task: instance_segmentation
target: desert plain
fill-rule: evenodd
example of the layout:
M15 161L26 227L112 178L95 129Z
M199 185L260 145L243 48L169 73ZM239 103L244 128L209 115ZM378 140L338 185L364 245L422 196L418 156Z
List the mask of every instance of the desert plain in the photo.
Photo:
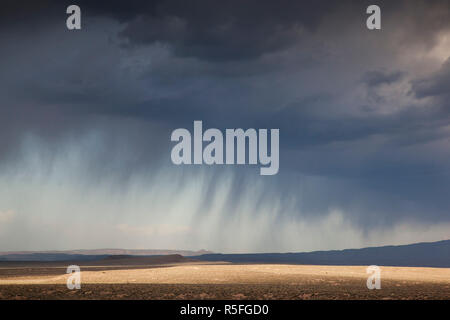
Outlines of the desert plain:
M67 266L77 262L0 262L0 300L19 299L281 299L285 300L300 299L438 299L450 300L450 268L426 268L381 266L381 289L368 290L366 283L367 279L366 266L340 266L273 264L240 264L213 262L205 262L173 256L164 258L135 258L109 259L93 262L79 262L81 270L81 289L69 290L66 285L69 276L66 272Z

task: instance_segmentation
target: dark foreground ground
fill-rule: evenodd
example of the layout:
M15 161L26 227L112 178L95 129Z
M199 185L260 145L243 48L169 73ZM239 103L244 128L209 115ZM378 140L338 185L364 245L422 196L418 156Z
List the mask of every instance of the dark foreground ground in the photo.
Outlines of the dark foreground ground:
M0 299L128 299L250 299L254 300L263 299L285 299L289 300L306 299L380 299L384 300L397 299L450 299L449 287L434 285L413 285L393 282L385 283L385 287L380 290L369 290L356 281L347 281L334 286L329 286L325 284L320 286L307 284L303 285L250 284L216 284L212 285L204 284L84 284L80 290L69 291L65 285L6 285L0 286Z

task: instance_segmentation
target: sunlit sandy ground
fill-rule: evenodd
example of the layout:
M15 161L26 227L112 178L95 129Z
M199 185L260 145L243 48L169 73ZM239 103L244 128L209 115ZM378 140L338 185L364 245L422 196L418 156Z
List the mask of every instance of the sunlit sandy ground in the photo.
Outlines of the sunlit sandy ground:
M63 268L57 268L48 274L28 275L23 268L13 269L0 269L0 299L43 298L57 299L78 298L88 299L92 298L109 299L196 299L200 298L221 299L431 299L450 299L450 268L425 268L381 267L381 290L368 290L366 284L368 275L366 271L367 266L318 266L296 265L250 264L245 265L229 264L182 264L176 265L122 270L82 267L81 272L82 290L69 291L65 286L68 276Z
M182 265L156 268L120 270L82 271L82 283L101 284L106 283L111 284L140 283L173 284L181 283L188 284L258 283L293 284L300 284L307 279L314 279L321 280L339 278L359 279L363 282L367 280L366 266L315 266L293 265L274 265L270 264L258 265L239 265L226 264L222 265ZM425 268L381 267L381 280L396 280L418 282L443 283L450 284L450 268ZM0 274L0 284L65 284L69 275L63 274L58 276L21 276L2 279Z

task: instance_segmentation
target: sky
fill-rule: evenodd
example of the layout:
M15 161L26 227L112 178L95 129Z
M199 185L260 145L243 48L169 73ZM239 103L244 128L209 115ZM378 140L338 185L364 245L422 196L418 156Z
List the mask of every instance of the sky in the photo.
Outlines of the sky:
M241 1L179 0L144 1L5 1L0 12L0 251L110 248L211 250L218 252L278 252L338 249L450 239L450 0L375 1L381 7L381 30L366 29L366 8L374 1L284 1L254 0ZM203 121L203 128L278 128L280 132L280 165L278 175L259 176L259 165L193 165L175 166L171 161L171 132L179 127L192 131L195 119ZM81 30L66 29L66 7L76 3L81 9Z

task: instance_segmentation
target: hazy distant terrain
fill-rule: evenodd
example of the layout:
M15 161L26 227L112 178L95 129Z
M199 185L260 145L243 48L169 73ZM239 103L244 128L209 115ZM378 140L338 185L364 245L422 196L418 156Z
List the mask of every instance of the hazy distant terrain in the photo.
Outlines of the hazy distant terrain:
M395 266L437 267L450 267L450 240L443 241L394 246L372 247L371 248L308 252L302 253L272 253L250 254L206 254L194 258L204 261L225 261L237 263L278 263L301 264L324 265L372 265Z
M153 256L176 255L193 258L202 261L223 261L237 263L276 263L322 265L373 265L396 266L437 267L450 267L450 240L437 241L439 242L419 243L406 245L375 247L356 249L287 253L263 253L229 254L214 253L204 250L197 251L179 250L140 250L118 249L81 250L61 251L44 251L36 252L30 251L0 252L0 261L98 261L116 256Z
M164 250L142 249L94 249L92 250L77 250L55 251L18 251L0 252L0 261L63 261L76 260L80 261L87 260L98 260L103 259L109 256L116 255L141 256L171 255L194 256L211 253L210 251L202 250L197 251L181 250Z

